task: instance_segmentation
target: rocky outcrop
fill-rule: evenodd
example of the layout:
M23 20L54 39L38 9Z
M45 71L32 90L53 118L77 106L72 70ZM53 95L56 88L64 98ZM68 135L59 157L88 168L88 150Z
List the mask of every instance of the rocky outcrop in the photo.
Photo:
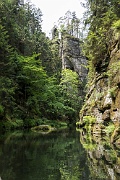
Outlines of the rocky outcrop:
M86 64L87 66L87 61L85 56L83 56L82 51L80 47L80 44L83 42L80 42L80 39L74 37L74 36L69 35L65 34L67 35L63 35L61 39L60 55L62 59L62 69L66 69L67 68L72 70L78 73L78 74L81 82L86 81L87 73Z
M92 124L91 129L91 134L93 135L98 132L96 128L97 127L99 126L100 131L99 132L102 134L108 132L111 144L112 143L120 143L120 91L120 33L115 31L112 31L112 37L110 33L108 48L109 54L109 59L107 63L108 63L106 71L96 72L96 73L93 80L91 84L89 84L88 92L86 96L85 104L80 112L80 123L83 124L84 122L84 116L86 117L88 116L95 117L96 121Z

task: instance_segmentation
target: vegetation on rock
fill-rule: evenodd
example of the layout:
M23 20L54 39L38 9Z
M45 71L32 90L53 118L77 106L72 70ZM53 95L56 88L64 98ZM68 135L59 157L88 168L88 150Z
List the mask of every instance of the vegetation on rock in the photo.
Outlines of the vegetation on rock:
M96 119L95 126L93 123L91 130L89 129L93 134L97 132L101 134L103 131L112 136L112 142L116 142L116 136L118 136L118 129L120 125L119 121L120 117L120 85L119 87L120 81L120 67L119 63L120 57L120 33L119 29L120 25L120 2L117 0L110 0L106 1L100 0L99 1L95 0L96 1L86 0L86 6L87 10L84 17L84 22L87 27L88 33L87 31L87 36L84 40L83 46L83 50L85 54L88 59L89 64L88 65L89 72L88 73L88 81L87 86L88 92L85 99L85 103L83 107L80 112L80 121L83 125L87 119L84 119L84 116L92 115Z

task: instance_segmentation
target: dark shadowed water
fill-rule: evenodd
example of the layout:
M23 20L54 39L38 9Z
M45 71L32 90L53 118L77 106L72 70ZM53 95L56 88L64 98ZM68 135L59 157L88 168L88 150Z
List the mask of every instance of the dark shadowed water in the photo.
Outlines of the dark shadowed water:
M80 142L80 133L74 130L61 130L63 131L49 133L44 135L39 133L29 132L14 132L10 134L1 135L0 140L0 176L2 180L98 180L105 180L103 179L110 180L119 180L119 168L115 175L114 168L111 166L109 156L108 159L108 163L106 167L103 163L105 161L101 159L99 154L94 157L95 152L89 150L85 150L85 143L83 146ZM103 169L108 167L108 170ZM114 163L117 161L112 157L114 159Z

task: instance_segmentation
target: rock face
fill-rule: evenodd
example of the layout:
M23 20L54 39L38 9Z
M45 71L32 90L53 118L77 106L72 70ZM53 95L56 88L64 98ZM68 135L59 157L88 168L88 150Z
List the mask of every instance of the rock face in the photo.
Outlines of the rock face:
M106 128L110 130L110 125L113 125L114 127L110 134L110 139L112 143L120 142L118 139L120 138L120 33L117 33L113 31L112 33L112 37L110 37L110 41L108 46L109 56L108 65L106 71L96 72L94 79L90 86L87 94L85 103L81 111L80 112L80 121L82 124L84 120L83 116L92 116L96 118L96 122L92 125L91 132L92 133L93 133L93 129L95 129L95 126L99 126L101 130L101 134L108 130L106 130ZM94 131L95 134L95 130Z
M80 46L80 41L79 39L69 35L64 35L61 40L60 55L62 59L62 69L66 69L67 68L72 70L78 73L79 77L82 82L85 81L86 81L87 73L87 69L84 67L87 65L87 61L85 57L82 54L82 52Z

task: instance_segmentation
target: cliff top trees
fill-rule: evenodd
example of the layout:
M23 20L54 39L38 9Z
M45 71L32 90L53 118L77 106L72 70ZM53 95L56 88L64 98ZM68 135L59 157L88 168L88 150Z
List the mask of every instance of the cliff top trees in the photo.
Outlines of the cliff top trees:
M89 77L92 81L94 74L95 76L95 70L98 74L99 73L102 71L106 71L106 69L108 65L109 57L108 47L109 39L108 37L109 31L113 23L120 18L120 13L119 15L120 8L120 4L118 0L106 0L108 1L100 0L87 0L86 3L87 10L86 15L87 15L84 20L84 23L89 26L88 34L86 40L85 38L84 49L85 55L87 56L90 61L89 62Z
M65 32L64 31L71 35L77 37L75 38L80 38L80 19L78 19L75 12L68 11L66 12L64 17L60 17L58 22L60 27L61 32Z

